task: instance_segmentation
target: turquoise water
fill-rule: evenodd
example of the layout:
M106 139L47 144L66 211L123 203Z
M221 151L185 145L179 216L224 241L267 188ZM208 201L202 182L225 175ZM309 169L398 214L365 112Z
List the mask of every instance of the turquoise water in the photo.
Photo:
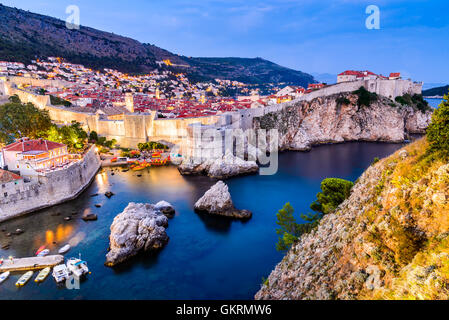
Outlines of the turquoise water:
M182 177L175 167L161 167L142 172L142 177L131 171L125 173L108 169L98 174L89 189L77 200L24 217L0 224L0 241L0 245L10 240L4 234L21 227L26 233L12 238L10 250L0 250L0 256L7 257L11 255L18 257L30 256L42 245L46 244L54 252L68 242L75 246L66 256L82 254L82 258L87 261L92 273L78 290L59 289L51 277L39 286L32 281L20 290L13 285L21 274L15 274L0 286L0 299L251 299L257 291L262 281L282 258L282 254L275 250L276 235L275 213L287 202L291 202L297 213L306 211L319 189L321 180L326 177L337 177L355 180L367 168L374 158L388 156L403 145L399 144L365 143L361 142L316 147L310 152L290 152L281 154L279 158L279 171L273 176L248 176L231 179L227 181L235 206L240 209L247 209L253 211L253 218L247 222L233 221L224 218L199 215L192 210L195 202L215 181L205 177ZM170 220L167 232L170 238L168 245L159 253L142 255L114 269L103 266L108 246L109 227L114 217L124 209L129 202L148 202L155 203L165 199L173 204L177 212L174 218ZM84 222L79 218L86 209L98 214L98 221ZM117 194L108 200L103 194L109 190ZM64 216L73 216L71 221L64 221ZM96 203L103 204L101 208L94 207ZM96 193L101 193L96 197L90 197Z

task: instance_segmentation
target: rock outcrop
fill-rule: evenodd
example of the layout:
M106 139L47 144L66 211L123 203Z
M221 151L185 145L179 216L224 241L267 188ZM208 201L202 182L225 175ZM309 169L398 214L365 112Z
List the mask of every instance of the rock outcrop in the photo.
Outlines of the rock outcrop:
M166 233L166 228L168 225L168 219L161 211L157 210L155 205L139 203L129 203L125 210L114 218L113 222L110 228L111 232L110 237L110 251L107 252L105 266L114 266L143 251L158 250L165 246L169 239Z
M216 179L226 179L234 176L252 174L258 172L259 168L255 161L247 161L235 156L230 153L226 153L223 157L220 158L207 160L201 163L195 163L191 158L187 158L178 168L181 174L186 175L199 175L203 174Z
M156 211L160 211L162 213L166 215L171 215L175 214L175 210L173 206L171 204L166 201L161 201L154 205L156 206L154 207Z
M449 263L449 221L446 216L449 209L449 164L441 160L421 161L426 151L426 140L422 139L371 166L366 170L352 189L350 197L341 204L334 213L325 215L317 228L310 233L302 236L272 272L255 297L260 299L449 299L449 273L447 267Z
M405 140L408 133L423 133L430 122L432 111L422 112L415 108L398 104L387 98L380 96L368 106L358 106L356 94L346 93L317 98L311 101L302 101L292 106L287 107L280 111L266 114L262 117L254 119L254 128L259 129L278 129L279 135L279 150L297 150L301 151L308 150L314 145L329 143L338 143L346 141L372 141L401 142Z
M218 215L241 219L247 219L251 218L252 214L249 210L237 210L234 206L229 192L228 187L223 181L218 181L215 185L210 188L194 205L195 210L202 212L206 212L210 214Z

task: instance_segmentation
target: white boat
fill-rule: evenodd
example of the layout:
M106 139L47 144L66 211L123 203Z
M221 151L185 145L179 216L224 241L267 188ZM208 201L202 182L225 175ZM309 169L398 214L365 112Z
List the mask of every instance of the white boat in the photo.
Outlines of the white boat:
M49 267L47 267L42 270L41 270L37 276L34 281L40 283L38 282L43 282L47 277L51 270L51 268Z
M89 271L87 266L87 262L77 258L70 258L67 262L67 269L73 274L75 278L79 279L89 273Z
M60 254L64 254L68 252L70 250L71 246L68 244L66 244L66 245L59 249L58 253Z
M20 277L18 281L16 282L16 286L21 287L25 285L30 279L32 276L34 272L32 271L28 271Z
M5 272L1 274L0 275L0 284L2 283L9 277L10 273L8 270L7 272Z
M69 277L69 273L67 268L65 264L62 264L55 266L53 269L52 275L58 284L59 283L66 281Z
M43 250L36 255L39 257L43 257L49 254L50 250L48 249L44 249L46 250Z

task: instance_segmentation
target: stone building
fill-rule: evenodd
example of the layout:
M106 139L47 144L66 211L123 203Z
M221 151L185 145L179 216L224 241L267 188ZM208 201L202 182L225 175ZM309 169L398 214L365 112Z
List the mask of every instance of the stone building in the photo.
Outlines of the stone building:
M69 157L66 145L42 139L32 140L25 138L23 138L18 141L7 146L2 149L2 156L4 165L7 166L8 170L19 172L22 177L32 177L37 176L39 171L43 171L55 167L61 166L68 163Z

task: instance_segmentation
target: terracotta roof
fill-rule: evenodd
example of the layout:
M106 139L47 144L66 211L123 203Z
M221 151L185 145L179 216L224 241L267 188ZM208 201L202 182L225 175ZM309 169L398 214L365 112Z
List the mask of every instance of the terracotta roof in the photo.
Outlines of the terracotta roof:
M13 181L23 179L18 175L13 173L5 170L0 169L0 183L7 183Z
M59 143L42 139L37 139L39 140L24 140L20 141L20 140L7 146L2 149L5 151L14 151L18 152L39 151L47 151L52 150L58 148L64 147L66 145Z

